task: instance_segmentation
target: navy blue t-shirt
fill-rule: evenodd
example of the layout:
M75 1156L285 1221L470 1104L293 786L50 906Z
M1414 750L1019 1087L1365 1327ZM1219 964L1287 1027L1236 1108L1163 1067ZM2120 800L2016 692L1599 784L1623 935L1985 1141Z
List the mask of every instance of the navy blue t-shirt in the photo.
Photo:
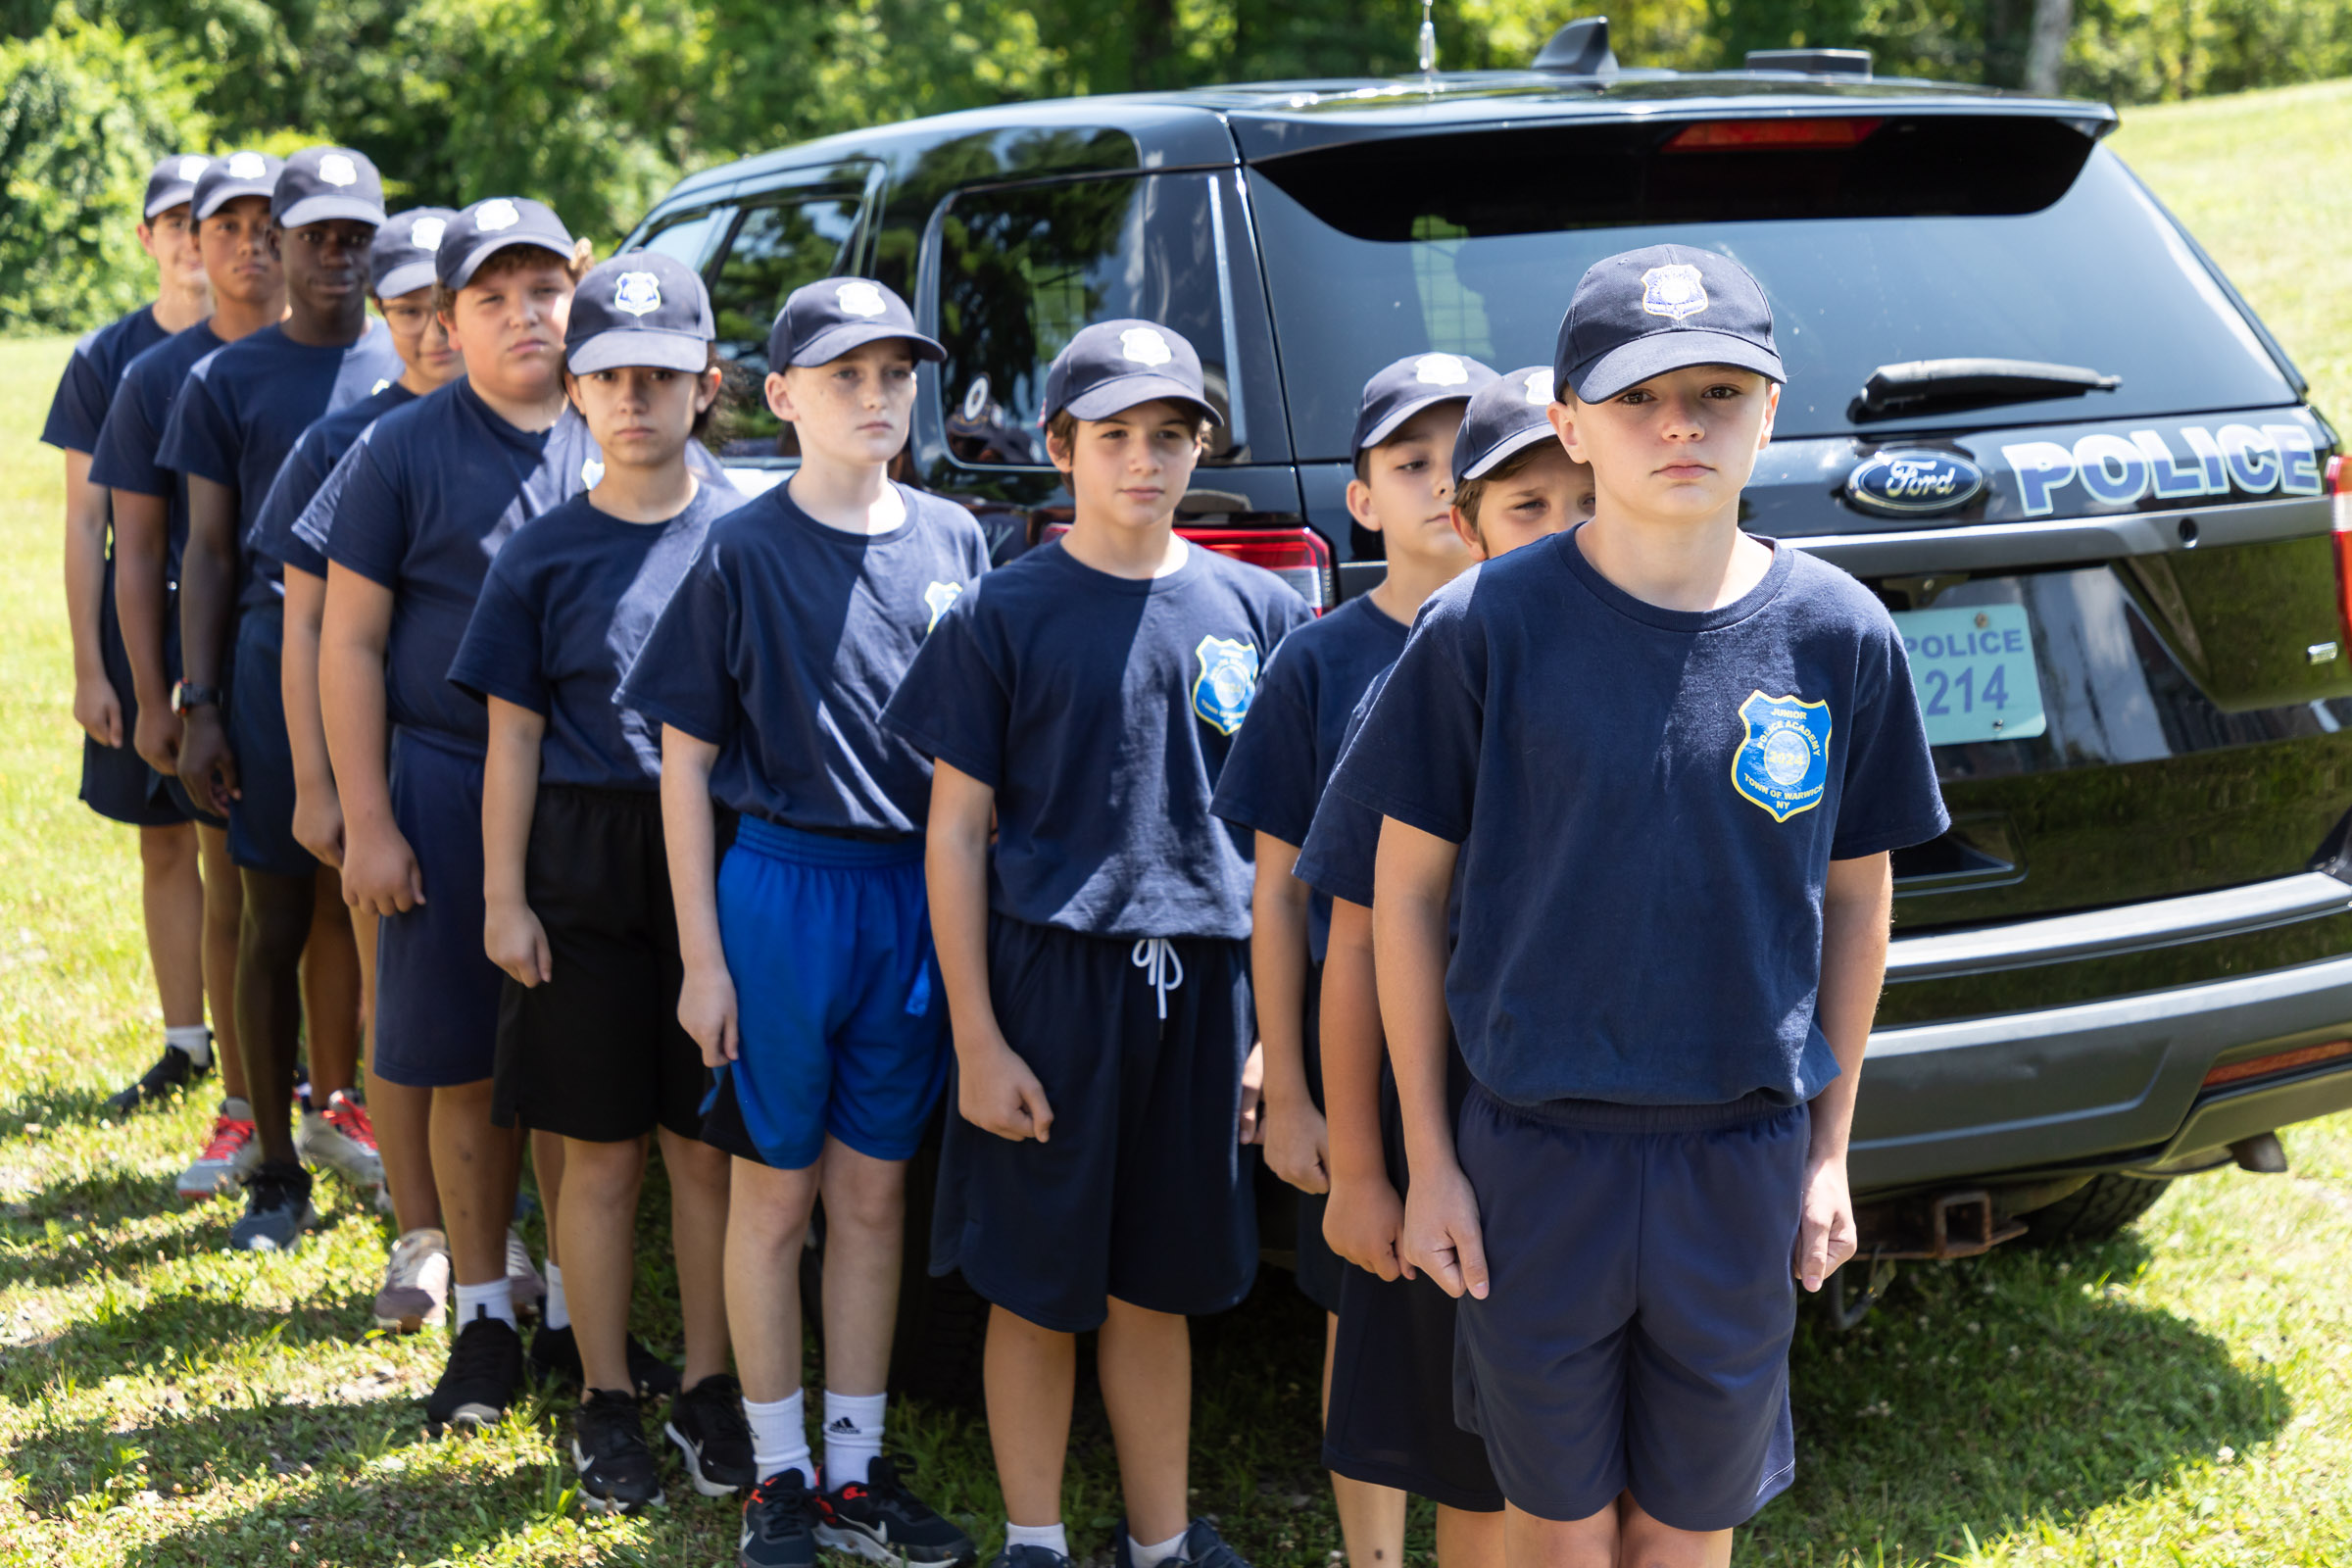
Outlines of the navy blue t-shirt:
M955 503L900 487L906 520L887 534L867 536L825 526L793 503L782 484L713 523L704 550L655 629L618 699L646 715L721 749L710 782L713 798L741 812L803 830L893 839L923 831L928 811L930 766L921 752L882 726L883 710L943 615L988 568L987 539L969 512Z
M1927 841L1948 825L1899 637L1885 608L1845 572L1783 546L1759 585L1729 607L1690 613L1649 606L1610 584L1584 559L1575 530L1543 540L1475 569L1432 597L1334 785L1385 814L1460 845L1461 927L1446 976L1447 1005L1469 1069L1494 1095L1517 1104L1575 1097L1632 1103L1720 1103L1759 1091L1788 1103L1813 1098L1839 1070L1815 1020L1828 863Z
M134 357L124 369L101 430L89 473L94 484L167 499L167 582L176 583L187 531L186 489L183 477L157 461L172 407L193 364L223 345L208 321L198 323L156 344Z
M1251 926L1250 835L1212 816L1209 802L1267 661L1284 638L1313 618L1307 604L1277 576L1194 545L1180 569L1158 579L1129 580L1081 564L1055 540L992 573L942 620L885 715L921 750L995 789L999 832L991 863L991 908L1013 919L1105 937L1247 937Z
M1211 808L1219 817L1296 847L1303 845L1348 732L1349 717L1369 684L1396 660L1410 628L1379 609L1368 595L1360 595L1289 636L1269 665L1218 780ZM1311 960L1322 962L1328 944L1331 899L1318 889L1309 898L1308 945Z
M96 452L100 432L126 367L135 357L171 336L156 320L151 307L142 307L87 334L76 342L52 402L40 439L55 448L91 455Z
M416 400L417 395L395 380L375 393L319 417L304 430L278 470L243 542L252 554L322 578L326 575L326 556L295 531L295 523L336 466L368 426L386 414Z
M1342 900L1369 908L1373 904L1376 856L1383 815L1338 789L1326 787L1317 804L1294 870L1296 875L1314 889L1327 910L1332 900ZM1374 674L1347 719L1339 752L1339 762L1344 762L1393 672L1394 663Z
M701 549L710 524L748 500L732 489L705 484L682 512L661 523L635 522L599 511L584 493L550 512L516 534L494 559L448 677L479 702L494 696L546 716L539 774L541 783L647 790L658 788L662 760L660 724L614 703L615 693Z
M361 338L349 346L310 346L293 341L278 323L250 334L196 362L174 401L158 459L163 466L232 488L238 492L239 605L243 609L266 608L283 599L282 573L275 559L255 556L247 539L278 469L304 430L321 416L368 397L404 373L388 328L371 320Z
M525 431L497 415L462 376L370 424L297 521L297 531L335 564L394 592L395 605L387 651L386 693L389 719L477 753L487 744L487 710L449 682L448 674L491 561L515 530L593 485L602 473L601 454L584 420L569 407L548 431ZM723 472L699 443L688 443L688 460L706 484L727 485Z

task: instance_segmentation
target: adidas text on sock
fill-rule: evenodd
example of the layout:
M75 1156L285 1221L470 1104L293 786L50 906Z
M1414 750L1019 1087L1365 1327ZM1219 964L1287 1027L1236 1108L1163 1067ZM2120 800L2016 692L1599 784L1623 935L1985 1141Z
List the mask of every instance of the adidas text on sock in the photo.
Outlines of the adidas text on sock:
M823 1396L824 1476L828 1489L867 1484L871 1460L881 1453L887 1395L846 1396L826 1391Z

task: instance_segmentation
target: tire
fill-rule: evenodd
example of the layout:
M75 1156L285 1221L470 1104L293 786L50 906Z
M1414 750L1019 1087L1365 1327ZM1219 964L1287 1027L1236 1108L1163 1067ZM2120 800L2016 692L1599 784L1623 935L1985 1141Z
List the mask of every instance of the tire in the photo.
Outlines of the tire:
M2117 1233L2152 1208L2172 1184L2172 1178L2142 1178L2111 1173L2101 1175L2056 1202L2023 1216L2030 1229L2024 1241L2031 1246L2059 1246L2103 1240Z

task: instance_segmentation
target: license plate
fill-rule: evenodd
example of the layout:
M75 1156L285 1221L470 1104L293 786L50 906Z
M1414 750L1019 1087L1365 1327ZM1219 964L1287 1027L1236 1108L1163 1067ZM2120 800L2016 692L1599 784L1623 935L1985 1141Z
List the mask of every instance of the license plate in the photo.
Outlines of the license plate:
M2027 610L2014 604L1895 612L1893 617L1904 644L1929 741L1935 745L2026 738L2043 734L2046 724Z

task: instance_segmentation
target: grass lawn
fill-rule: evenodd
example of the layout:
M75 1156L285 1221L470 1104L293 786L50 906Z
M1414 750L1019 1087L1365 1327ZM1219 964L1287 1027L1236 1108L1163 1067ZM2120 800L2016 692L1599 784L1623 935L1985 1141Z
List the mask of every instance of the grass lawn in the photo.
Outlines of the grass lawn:
M564 1400L528 1400L497 1435L443 1445L422 1438L419 1401L438 1366L438 1344L365 1333L387 1234L364 1205L322 1182L323 1231L293 1258L226 1258L227 1202L181 1208L162 1200L210 1115L198 1102L109 1127L95 1106L152 1056L158 1024L139 934L133 842L75 804L76 751L58 582L59 464L32 441L67 344L0 341L0 622L18 627L0 651L0 1562L52 1564L731 1563L735 1514L672 1482L670 1508L640 1522L583 1519L567 1489ZM2352 1116L2291 1133L2291 1176L2220 1174L2181 1184L2133 1230L2103 1246L1908 1269L1862 1331L1839 1337L1809 1315L1794 1353L1801 1463L1797 1485L1745 1531L1739 1560L1811 1564L2334 1564L2352 1555ZM2324 407L2352 412L2352 308L2340 286L2352 224L2352 83L2132 113L2117 144L2211 248L2313 376ZM1198 1327L1197 1502L1260 1568L1314 1568L1336 1556L1339 1535L1314 1453L1320 1323L1284 1275L1271 1273L1244 1308ZM982 1425L969 1410L901 1407L894 1442L920 1462L922 1490L993 1546L1000 1511ZM1066 1513L1081 1552L1105 1552L1119 1504L1101 1409L1084 1395ZM675 1351L675 1318L641 1298L640 1331ZM1411 1552L1431 1546L1418 1515Z

